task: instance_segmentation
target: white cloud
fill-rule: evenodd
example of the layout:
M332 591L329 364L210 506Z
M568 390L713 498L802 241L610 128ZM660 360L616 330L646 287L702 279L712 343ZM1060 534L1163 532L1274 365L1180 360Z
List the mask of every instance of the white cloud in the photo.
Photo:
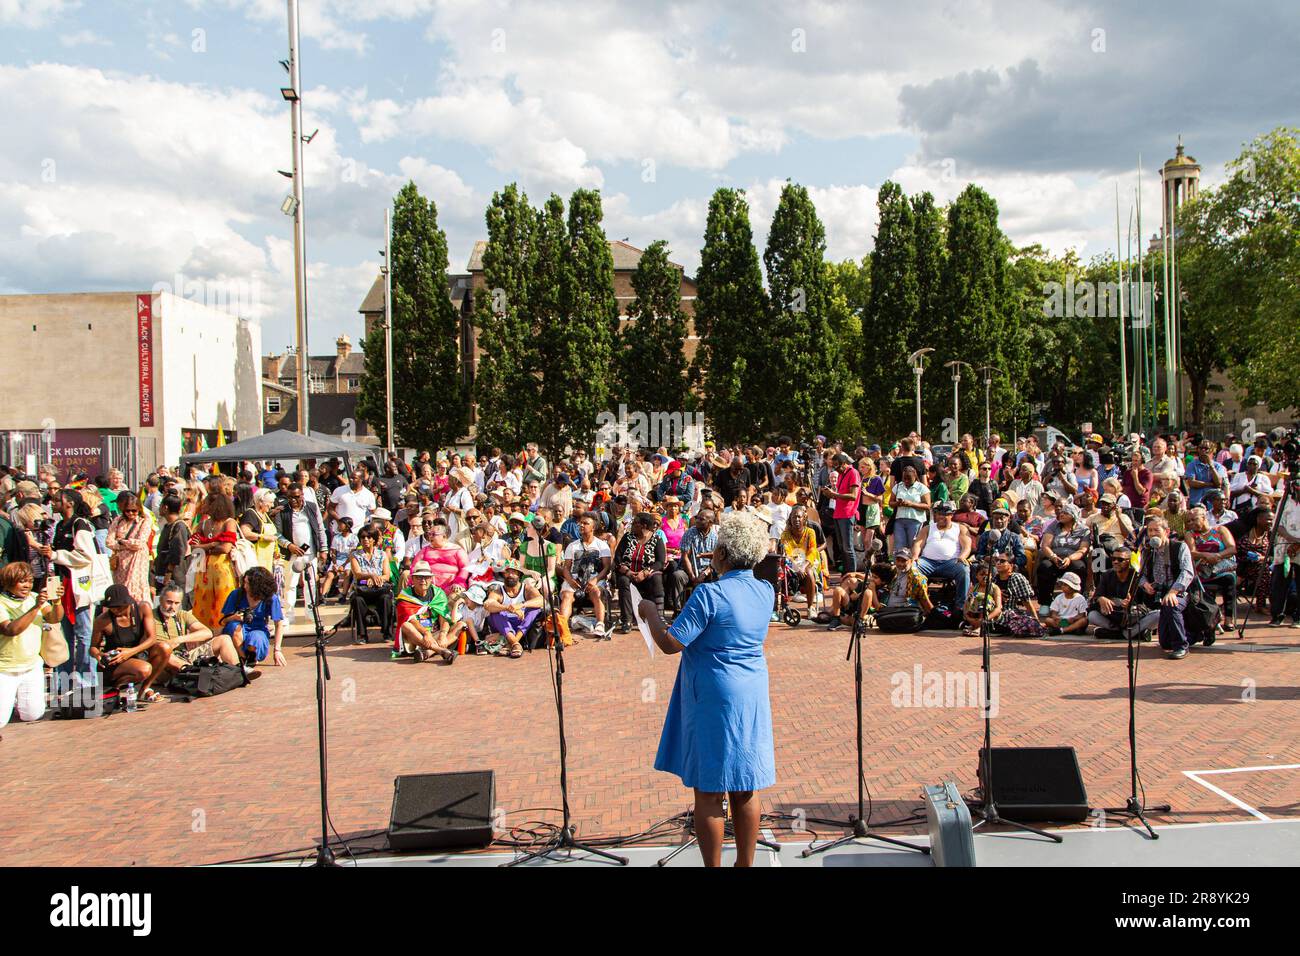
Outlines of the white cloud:
M0 0L0 23L12 24L23 27L36 28L43 27L65 12L74 9L81 4L72 0Z
M65 47L72 48L80 46L113 46L112 42L90 30L85 29L72 33L60 35L60 43Z

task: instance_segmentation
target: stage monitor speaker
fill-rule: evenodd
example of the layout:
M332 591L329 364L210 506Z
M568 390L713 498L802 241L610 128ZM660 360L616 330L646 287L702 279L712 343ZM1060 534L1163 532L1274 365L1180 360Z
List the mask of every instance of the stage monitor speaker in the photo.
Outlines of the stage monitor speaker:
M495 806L495 781L494 770L406 775L396 777L388 838L392 849L409 850L485 847L493 840L492 816Z
M1000 815L1010 820L1023 821L1081 822L1087 819L1089 811L1088 799L1074 747L994 747L992 759L993 797ZM978 774L983 787L984 751L981 747Z

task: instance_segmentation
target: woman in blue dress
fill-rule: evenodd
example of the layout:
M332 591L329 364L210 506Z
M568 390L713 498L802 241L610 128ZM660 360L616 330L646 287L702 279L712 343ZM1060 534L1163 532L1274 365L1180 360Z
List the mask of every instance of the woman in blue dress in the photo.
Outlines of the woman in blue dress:
M767 527L750 514L737 512L725 516L719 527L712 565L719 579L698 585L671 626L666 625L655 602L643 600L638 609L658 646L667 654L682 653L654 767L677 775L695 792L694 824L705 866L720 866L724 833L723 798L729 797L734 827L738 866L751 866L759 833L760 811L754 792L775 784L775 768L767 669L763 649L774 599L773 586L754 577L751 569L768 553L770 539Z

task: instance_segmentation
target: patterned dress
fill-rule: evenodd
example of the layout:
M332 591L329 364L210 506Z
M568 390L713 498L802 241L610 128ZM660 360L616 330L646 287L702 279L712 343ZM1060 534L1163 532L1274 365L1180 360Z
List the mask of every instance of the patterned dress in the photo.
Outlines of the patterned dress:
M150 601L152 597L149 579L149 570L151 558L149 542L153 529L149 521L143 517L130 521L120 516L114 519L108 530L107 543L110 551L113 555L113 578L115 583L125 586L135 601ZM118 547L125 543L127 547Z
M197 576L193 598L192 614L216 634L221 631L222 610L231 592L237 588L238 584L230 554L207 553L205 569ZM234 528L224 528L211 535L205 535L202 530L195 535L194 544L201 545L217 542L235 544L237 532Z

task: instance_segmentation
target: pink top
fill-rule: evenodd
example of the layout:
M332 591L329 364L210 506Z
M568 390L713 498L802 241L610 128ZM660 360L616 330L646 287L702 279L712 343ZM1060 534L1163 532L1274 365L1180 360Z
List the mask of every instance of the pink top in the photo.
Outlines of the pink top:
M671 550L680 550L680 542L689 526L688 522L679 516L679 527L675 529L670 525L667 517L662 518L661 527L665 535L667 548Z
M849 467L845 470L843 474L838 477L836 489L838 493L852 495L847 499L835 499L833 517L837 519L853 518L857 516L859 501L860 476L856 468Z
M445 591L455 585L468 586L468 573L466 555L464 551L456 547L435 548L427 545L420 551L416 560L426 561L431 567L433 584Z

